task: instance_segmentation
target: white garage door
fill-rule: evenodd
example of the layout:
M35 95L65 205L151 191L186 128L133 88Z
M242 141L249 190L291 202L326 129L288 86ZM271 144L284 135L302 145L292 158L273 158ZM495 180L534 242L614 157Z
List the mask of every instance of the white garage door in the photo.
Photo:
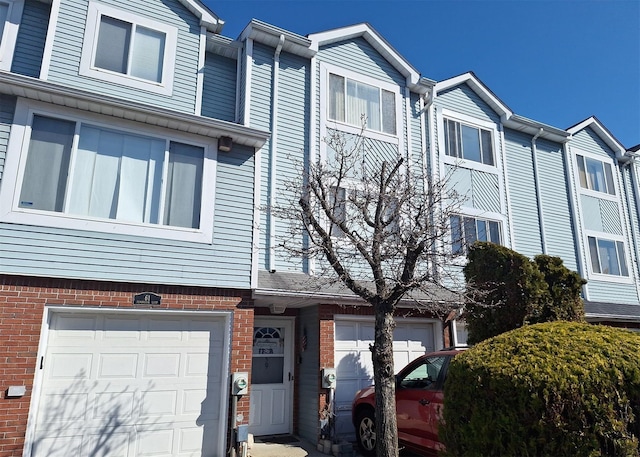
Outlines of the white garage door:
M373 366L369 347L374 342L374 318L351 319L335 317L335 358L337 383L335 392L336 428L339 437L351 440L355 439L354 431L351 419L351 403L356 392L360 389L373 384ZM394 364L396 373L412 360L425 353L434 350L435 344L435 326L433 322L422 320L409 320L397 319L394 334Z
M51 320L46 353L42 362L43 374L31 456L41 457L90 457L187 456L210 457L224 455L226 402L223 396L227 360L225 322L224 317L172 315L166 314L54 313Z

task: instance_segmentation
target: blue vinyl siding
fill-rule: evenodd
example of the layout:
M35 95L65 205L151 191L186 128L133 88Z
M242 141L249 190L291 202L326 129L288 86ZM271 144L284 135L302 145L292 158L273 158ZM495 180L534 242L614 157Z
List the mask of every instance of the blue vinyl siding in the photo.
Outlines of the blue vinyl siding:
M319 390L318 384L319 354L320 350L319 345L320 323L319 310L316 305L315 307L300 308L298 320L298 334L302 335L306 329L307 341L307 349L299 355L298 375L299 379L298 389L299 394L298 413L298 428L300 437L316 443L319 431L317 414Z
M274 191L278 204L285 204L291 196L286 193L285 186L300 179L299 166L303 163L304 157L309 148L309 117L310 69L308 60L285 52L280 55L279 72L279 93L277 101L276 164L276 189L270 189L271 178L270 169L271 160L270 149L271 137L262 150L261 191L262 205L267 206ZM254 47L251 89L251 113L252 125L270 129L274 49L255 43ZM268 267L271 253L270 249L271 225L267 214L263 211L260 225L265 229L260 231L261 245L259 264L263 269ZM302 259L291 260L276 254L275 263L276 269L284 271L302 271L304 267ZM289 221L276 219L274 227L276 242L287 233Z
M301 180L299 166L304 163L304 157L309 149L309 121L310 69L308 60L288 53L282 53L280 57L280 74L279 81L277 146L277 185L278 189L276 194L279 204L284 204L291 199L292 195L286 194L285 185ZM301 259L291 260L276 255L276 269L283 270L304 271L304 264ZM276 243L278 238L286 236L289 230L289 221L276 219Z
M250 93L250 123L252 127L270 130L271 108L273 56L275 50L254 42L251 64L251 78L248 89ZM270 137L261 149L261 173L260 206L264 208L268 204L271 190L269 186L271 177L269 171L271 138ZM267 268L269 257L268 241L271 234L266 212L261 210L260 231L261 241L260 246L265 248L260 249L259 266Z
M465 83L460 85L438 93L436 100L437 106L444 107L456 112L465 114L484 121L488 121L500 126L500 116L485 102Z
M178 36L173 91L171 96L156 94L146 91L78 75L89 1L85 0L69 0L61 3L48 80L54 82L96 93L119 97L145 104L160 106L188 113L194 113L196 95L200 33L199 20L177 0L130 0L126 1L106 0L101 2L127 12L176 26L178 27Z
M237 62L235 59L226 58L213 53L207 53L205 59L203 93L201 115L205 116L233 122L235 121L236 97L236 84Z
M569 144L572 148L575 147L584 151L600 155L604 157L614 158L615 154L607 144L589 127L574 134Z
M415 93L410 93L409 114L409 120L411 139L410 144L411 150L409 151L412 162L416 170L422 169L427 162L422 160L426 158L422 155L428 154L428 150L422 142L422 130L421 125L422 117L420 113L420 100L419 95Z
M319 51L317 55L318 59L324 62L391 83L394 83L402 87L406 84L406 78L401 74L383 57L363 38L359 37L347 41L343 41L320 47Z
M538 216L533 166L531 152L531 136L507 129L505 129L505 145L507 169L509 184L508 194L510 199L511 209L511 215L513 226L514 244L513 249L525 255L532 257L542 252L542 245L540 233L540 223Z
M27 0L24 5L23 13L15 48L11 71L15 73L33 77L39 77L43 55L50 14L51 6L43 2L32 0Z
M596 280L589 280L587 286L589 293L589 300L596 302L634 304L638 304L638 293L635 284L621 284L613 282L608 282Z
M37 276L52 276L85 279L201 286L236 287L249 287L251 254L253 197L253 149L236 146L230 153L220 154L218 161L214 219L214 239L212 244L193 243L104 233L0 223L0 262L2 273Z
M499 183L497 174L483 172L462 167L455 167L451 165L445 165L445 179L448 179L448 185L458 193L463 199L461 206L497 213L501 212L500 202Z
M0 95L0 185L3 174L9 136L10 131L13 120L16 101L15 97L4 95Z

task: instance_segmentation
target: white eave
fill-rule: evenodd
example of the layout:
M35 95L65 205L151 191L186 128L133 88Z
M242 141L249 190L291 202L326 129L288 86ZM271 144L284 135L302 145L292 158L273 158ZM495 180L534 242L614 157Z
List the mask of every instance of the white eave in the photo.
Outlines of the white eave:
M224 25L224 21L217 16L201 3L197 0L179 0L190 12L200 19L200 25L204 26L208 31L220 34Z
M626 154L626 149L611 133L594 115L567 129L566 131L573 135L589 127L613 150L618 158L622 158Z
M466 83L470 88L502 118L503 122L509 119L513 114L512 110L505 104L486 86L471 72L468 72L463 74L437 83L435 87L436 95L439 93L449 89Z
M512 114L508 119L502 119L503 125L508 128L534 136L537 135L541 138L560 143L565 143L570 140L571 134L562 129L520 116L516 114Z
M8 72L0 71L0 93L6 94L101 114L188 133L214 138L225 136L231 137L234 143L259 148L265 143L271 132L252 128L226 121L219 120L133 102L114 97L96 94L91 92L50 83L45 81Z
M358 37L362 37L394 67L399 72L406 78L406 83L410 90L423 95L430 92L435 85L435 81L421 77L419 72L402 56L372 27L367 22L354 25L308 35L312 43L311 48L317 52L320 47L334 43L347 40Z
M315 56L316 52L310 48L311 42L308 38L266 23L255 19L252 19L242 32L239 38L239 42L248 39L252 39L255 41L266 45L275 48L280 44L280 37L284 35L284 42L282 45L282 51L308 58Z
M236 60L238 57L238 50L242 48L242 43L226 37L217 34L209 33L207 35L206 50L208 51L224 57Z

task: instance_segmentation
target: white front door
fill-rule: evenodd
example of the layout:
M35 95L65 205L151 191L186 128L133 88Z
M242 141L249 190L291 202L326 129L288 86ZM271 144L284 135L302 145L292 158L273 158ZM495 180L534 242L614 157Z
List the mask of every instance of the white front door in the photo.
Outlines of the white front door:
M292 351L293 343L293 321L289 319L256 318L254 322L251 383L250 390L250 432L257 436L287 433L291 433L291 401L293 381Z

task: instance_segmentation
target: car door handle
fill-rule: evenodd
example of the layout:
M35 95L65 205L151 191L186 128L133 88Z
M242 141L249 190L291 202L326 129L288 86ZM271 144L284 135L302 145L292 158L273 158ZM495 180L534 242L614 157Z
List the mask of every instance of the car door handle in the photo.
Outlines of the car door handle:
M419 403L423 406L427 406L426 405L430 404L430 401L426 399L421 399L420 401L419 399Z

